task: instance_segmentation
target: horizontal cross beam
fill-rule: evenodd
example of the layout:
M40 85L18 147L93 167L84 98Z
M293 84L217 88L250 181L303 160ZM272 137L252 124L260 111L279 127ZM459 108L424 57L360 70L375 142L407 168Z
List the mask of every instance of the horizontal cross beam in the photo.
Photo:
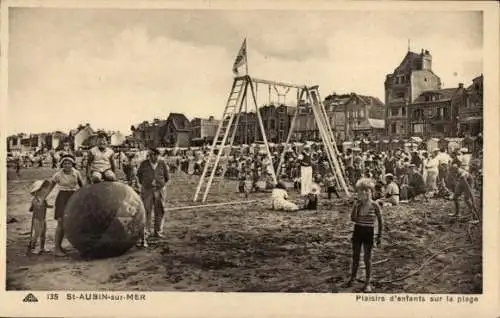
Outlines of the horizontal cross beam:
M288 83L276 81L272 81L268 80L260 79L248 76L240 76L242 77L237 77L242 79L246 77L246 78L251 80L252 82L260 84L275 85L285 87L302 89L308 86L306 85L299 85Z

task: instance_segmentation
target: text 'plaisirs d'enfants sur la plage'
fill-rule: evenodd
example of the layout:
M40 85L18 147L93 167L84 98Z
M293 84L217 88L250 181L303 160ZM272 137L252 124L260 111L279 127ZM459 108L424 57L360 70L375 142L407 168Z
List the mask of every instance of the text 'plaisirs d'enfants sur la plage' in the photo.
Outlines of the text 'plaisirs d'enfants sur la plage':
M363 302L386 302L409 303L446 303L469 304L479 303L479 297L475 296L460 296L438 295L356 295L356 301Z

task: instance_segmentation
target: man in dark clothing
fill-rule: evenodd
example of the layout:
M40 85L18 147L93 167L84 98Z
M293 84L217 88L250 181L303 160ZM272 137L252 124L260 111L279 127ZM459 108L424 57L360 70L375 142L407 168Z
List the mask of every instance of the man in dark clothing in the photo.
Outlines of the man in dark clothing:
M146 212L146 220L145 231L147 236L151 233L150 229L151 225L151 216L154 209L154 220L153 237L163 237L163 229L164 217L166 206L166 184L169 180L168 166L163 160L159 160L159 151L155 148L150 150L149 158L141 162L141 163L137 172L137 177L141 187L141 195Z
M410 164L409 169L410 169L408 181L408 197L409 201L413 201L414 199L420 195L423 195L424 199L428 202L428 198L425 196L426 190L425 182L421 173L420 172L418 167L413 164Z

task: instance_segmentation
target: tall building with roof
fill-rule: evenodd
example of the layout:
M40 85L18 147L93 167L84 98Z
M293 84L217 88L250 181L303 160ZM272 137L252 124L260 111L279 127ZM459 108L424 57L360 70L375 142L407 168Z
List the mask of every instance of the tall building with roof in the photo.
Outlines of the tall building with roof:
M475 136L482 133L483 127L483 74L474 78L471 85L467 87L467 94L468 98L466 104L459 108L459 115L460 133L464 135Z
M409 134L413 136L430 137L457 137L460 128L459 123L459 112L467 103L467 92L461 82L457 87L433 90L429 90L421 93L414 102L410 105L408 113L409 130Z
M351 140L367 134L371 136L376 137L384 134L385 130L385 106L377 97L358 94L356 93L339 95L335 94L330 95L325 98L325 109L333 114L333 119L331 124L332 128L336 134L337 139L342 140Z
M423 92L433 90L441 89L441 80L432 70L432 56L429 51L422 49L421 53L417 53L408 51L402 62L397 66L391 74L387 74L384 85L385 87L385 97L386 113L385 115L387 135L400 137L409 135L410 131L408 125L408 105L414 102Z

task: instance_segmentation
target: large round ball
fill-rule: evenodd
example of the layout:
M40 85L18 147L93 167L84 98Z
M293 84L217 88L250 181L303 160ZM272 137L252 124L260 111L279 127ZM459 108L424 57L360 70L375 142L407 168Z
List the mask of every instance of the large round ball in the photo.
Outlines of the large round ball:
M140 196L129 186L118 182L104 182L83 187L73 194L65 207L64 226L65 236L74 247L85 257L100 258L118 256L130 249L143 236L145 217L145 210Z

